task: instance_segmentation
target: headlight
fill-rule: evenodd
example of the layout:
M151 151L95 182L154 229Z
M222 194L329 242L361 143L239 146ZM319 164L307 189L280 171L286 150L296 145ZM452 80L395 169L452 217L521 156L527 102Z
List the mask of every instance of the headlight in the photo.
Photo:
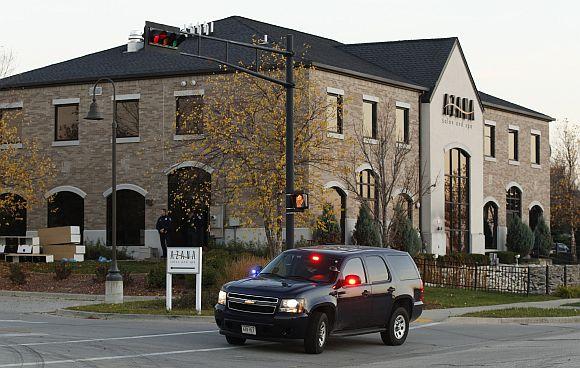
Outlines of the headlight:
M304 299L283 299L281 300L280 309L279 307L280 312L295 313L302 313L304 310Z
M218 299L217 303L223 305L227 304L226 303L227 294L224 290L220 290L218 295Z

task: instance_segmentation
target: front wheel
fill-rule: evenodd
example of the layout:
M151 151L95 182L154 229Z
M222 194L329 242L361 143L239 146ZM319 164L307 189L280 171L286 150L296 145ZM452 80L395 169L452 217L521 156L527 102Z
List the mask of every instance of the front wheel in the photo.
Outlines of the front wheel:
M314 312L310 318L308 329L304 341L304 347L306 352L310 354L318 354L322 353L325 347L327 340L329 332L329 327L328 318L325 313L318 312Z
M387 330L381 333L381 338L384 344L393 346L402 345L405 341L407 337L409 329L409 317L408 313L406 309L402 307L398 307L393 313L391 317L387 326Z
M226 335L226 341L231 345L244 345L246 341L246 339L244 338L240 338Z

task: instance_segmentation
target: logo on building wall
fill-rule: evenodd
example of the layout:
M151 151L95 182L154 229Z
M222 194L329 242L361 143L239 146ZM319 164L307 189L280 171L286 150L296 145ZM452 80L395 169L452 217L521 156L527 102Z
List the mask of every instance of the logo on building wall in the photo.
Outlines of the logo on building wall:
M449 116L472 121L475 119L474 106L474 100L466 98L447 94L445 93L443 103L443 115Z

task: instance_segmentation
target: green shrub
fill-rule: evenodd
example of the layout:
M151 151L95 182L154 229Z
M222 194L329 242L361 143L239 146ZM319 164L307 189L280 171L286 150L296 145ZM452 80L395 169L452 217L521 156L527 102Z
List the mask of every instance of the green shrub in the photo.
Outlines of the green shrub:
M508 225L506 243L508 250L517 253L522 257L528 256L534 244L534 236L528 225L522 222L518 216L511 216L508 221Z
M353 232L353 239L355 244L363 246L372 246L379 247L382 245L381 242L380 232L375 220L372 217L370 211L364 202L360 207L358 216L354 231Z
M393 248L406 251L412 256L416 256L421 249L421 241L417 231L413 227L411 220L407 216L399 204L395 208L393 221L390 233L389 243Z
M435 259L434 254L428 253L420 253L414 256L415 259L423 259L429 261L431 261Z
M341 230L340 225L336 218L333 205L327 202L323 206L322 214L318 216L313 234L313 240L319 244L339 244L341 240Z
M15 284L19 285L23 285L27 283L27 276L18 263L11 263L9 269L9 279Z
M85 242L85 260L98 260L101 256L111 260L112 256L112 252L111 247L103 244L99 241L95 243L89 242ZM121 247L117 247L117 260L128 260L132 259L128 254L125 248Z
M516 262L516 257L517 253L509 251L498 251L493 253L497 254L498 259L500 264L515 264Z
M554 295L555 295L562 298L580 298L580 286L567 286L559 285Z
M147 287L151 289L160 289L166 287L166 269L165 265L157 265L148 272L146 279Z
M534 249L539 256L549 256L550 251L553 243L551 235L549 228L544 220L543 216L541 216L538 222L534 231Z
M487 255L483 254L459 253L453 253L451 254L443 255L438 258L439 261L443 262L456 263L470 265L489 265L489 259Z
M94 281L100 283L102 283L106 281L106 277L108 273L110 266L108 263L100 263L96 265L94 273Z
M72 273L74 267L74 263L63 262L59 262L54 264L54 276L55 280L64 280L68 278Z

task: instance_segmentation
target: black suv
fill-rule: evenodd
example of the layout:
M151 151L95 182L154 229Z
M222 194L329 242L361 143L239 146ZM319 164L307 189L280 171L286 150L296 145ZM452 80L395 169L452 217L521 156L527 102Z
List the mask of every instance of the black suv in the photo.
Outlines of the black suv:
M328 336L348 336L380 332L383 342L388 345L402 345L406 339L409 329L409 322L421 316L423 305L423 285L415 263L408 253L384 248L346 246L320 246L284 251L255 276L225 284L220 291L215 310L215 319L221 334L225 335L228 343L236 345L244 344L247 339L268 340L303 339L306 353L320 353L324 350Z

